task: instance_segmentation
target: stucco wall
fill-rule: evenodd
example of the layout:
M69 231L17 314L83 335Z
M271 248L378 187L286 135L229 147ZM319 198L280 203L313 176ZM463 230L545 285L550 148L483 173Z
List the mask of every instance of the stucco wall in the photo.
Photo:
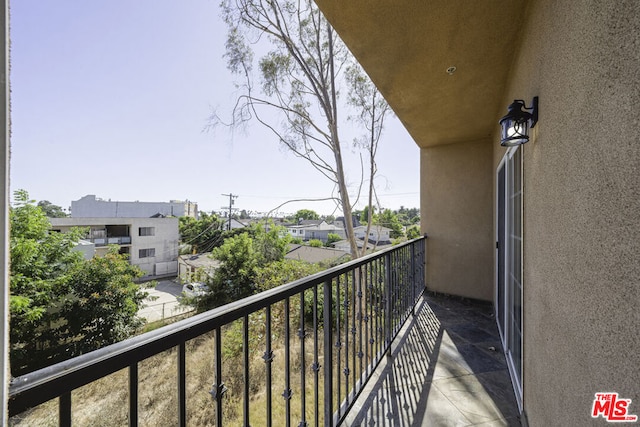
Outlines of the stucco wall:
M488 139L483 141L445 145L421 149L421 195L422 231L428 235L427 248L427 288L433 291L485 300L493 300L493 256L494 244L492 221L492 191L493 185L492 142Z
M603 418L593 420L590 415L595 392L618 392L620 397L632 399L631 413L640 415L640 132L639 120L640 90L640 1L599 2L546 0L530 3L521 51L514 65L511 82L504 101L504 110L496 114L497 121L513 98L523 98L529 103L534 95L540 96L540 118L532 140L524 148L524 407L531 426L564 425L605 425ZM504 151L495 144L494 168Z

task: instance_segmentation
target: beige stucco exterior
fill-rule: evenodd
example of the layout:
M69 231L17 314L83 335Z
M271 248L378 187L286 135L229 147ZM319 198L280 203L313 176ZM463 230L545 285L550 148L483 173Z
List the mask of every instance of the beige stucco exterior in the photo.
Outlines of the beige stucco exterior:
M640 141L640 3L636 1L599 2L595 1L419 1L411 2L318 0L318 4L386 97L421 149L421 206L423 231L428 234L428 289L482 299L492 299L495 281L495 235L496 169L506 150L498 145L498 121L513 100L540 97L540 116L529 143L523 146L523 400L524 418L530 426L607 424L604 419L590 417L595 393L611 391L631 400L630 413L640 415ZM458 67L451 76L444 71L449 65Z
M613 391L633 400L632 412L640 415L640 132L637 107L640 103L640 2L562 2L531 2L523 30L525 36L512 70L510 83L504 95L503 105L520 96L527 100L537 94L540 98L540 119L531 142L523 147L524 199L524 402L531 425L602 425L604 420L591 420L589 412L596 391ZM494 165L503 151L496 146Z
M483 141L476 141L430 147L421 149L421 213L424 232L428 235L427 256L427 286L430 290L485 300L493 300L493 266L494 240L492 224L493 207L492 202L493 169L491 163L493 148L492 141L488 138Z

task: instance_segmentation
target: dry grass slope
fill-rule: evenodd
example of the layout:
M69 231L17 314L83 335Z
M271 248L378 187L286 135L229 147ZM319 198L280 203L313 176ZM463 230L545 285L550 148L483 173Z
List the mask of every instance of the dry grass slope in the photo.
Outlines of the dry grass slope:
M177 425L177 351L173 349L142 361L139 365L139 425L151 427ZM73 425L103 427L128 426L128 370L125 369L74 391L72 395ZM187 426L215 426L215 403L210 393L214 379L215 342L214 332L187 342ZM243 403L244 379L241 341L238 349L237 331L241 329L242 321L227 328L223 334L223 379L228 390L223 399L224 426L241 426L243 418ZM300 387L301 353L300 341L293 326L290 341L290 381L293 394L290 403L292 421L297 424L301 418L301 397L304 392L307 420L312 420L314 404L314 374L310 367L313 362L313 340L309 335L305 340L305 391ZM250 349L250 420L252 425L266 425L267 403L265 362L262 358L265 346L264 335L252 334ZM275 425L284 424L286 415L285 400L282 396L285 386L284 340L282 330L273 333L274 359L272 365L272 405L273 421ZM58 425L58 403L55 399L10 420L10 426L48 427ZM319 374L319 408L322 415L322 370Z

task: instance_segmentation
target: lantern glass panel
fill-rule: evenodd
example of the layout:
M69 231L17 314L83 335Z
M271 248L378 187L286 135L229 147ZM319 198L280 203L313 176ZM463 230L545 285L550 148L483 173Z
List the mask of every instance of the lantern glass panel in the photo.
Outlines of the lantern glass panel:
M524 144L529 140L528 136L529 120L520 118L516 120L508 118L502 121L502 126L501 145L506 146L511 146Z

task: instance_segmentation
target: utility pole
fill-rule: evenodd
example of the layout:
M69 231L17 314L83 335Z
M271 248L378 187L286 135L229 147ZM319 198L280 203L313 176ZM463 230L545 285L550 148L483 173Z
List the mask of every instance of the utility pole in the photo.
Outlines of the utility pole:
M234 195L230 193L231 194L222 194L223 196L227 196L229 197L228 218L228 223L227 230L231 231L231 217L233 208L232 207L236 198L238 198L238 195ZM225 207L221 208L224 209L228 209Z

